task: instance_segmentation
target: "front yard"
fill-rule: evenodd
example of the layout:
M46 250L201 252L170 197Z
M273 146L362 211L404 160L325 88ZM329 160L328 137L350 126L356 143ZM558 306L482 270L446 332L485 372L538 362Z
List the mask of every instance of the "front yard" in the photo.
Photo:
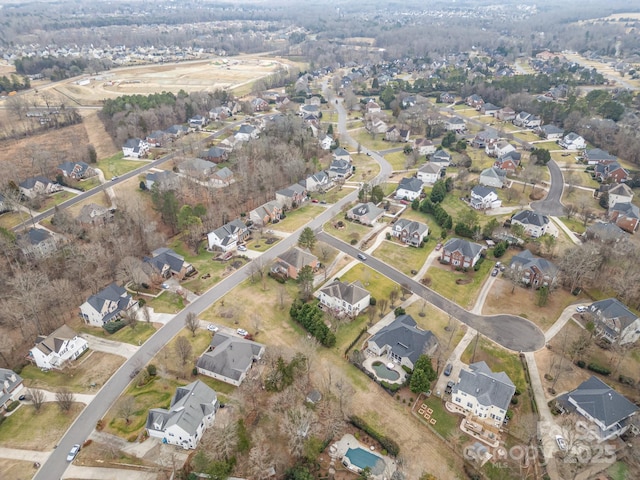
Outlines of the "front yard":
M84 322L76 329L80 332L89 334L98 337L119 342L128 343L134 345L139 345L145 342L149 337L155 333L156 327L151 323L139 321L134 328L126 326L113 334L110 334L102 328L88 326Z
M297 230L313 219L326 209L322 207L309 203L305 203L304 205L296 209L286 212L286 218L273 227L276 230L290 233Z
M428 242L421 248L412 247L404 245L398 240L384 240L378 248L374 251L373 255L397 269L406 275L413 277L412 271L420 270L427 257L436 244L434 241Z
M339 279L344 282L350 283L354 281L359 280L365 288L370 292L371 296L378 300L383 298L388 299L391 291L396 288L400 294L400 286L394 282L378 272L373 270L364 264L359 262ZM399 294L395 307L401 302ZM388 310L394 310L390 304Z
M41 212L48 210L76 196L76 194L64 190L53 194L47 197L36 211Z
M371 234L373 228L344 218L344 215L340 214L328 222L324 224L323 228L325 232L347 243L351 243L354 239L356 243L362 240Z
M153 308L156 313L161 313L178 314L185 306L185 301L182 296L181 296L176 293L166 290L159 295L158 297L148 300L146 305L151 308Z
M478 271L459 272L454 270L450 265L442 265L436 262L428 269L427 274L432 278L431 288L447 298L454 301L463 308L468 309L472 308L484 281L488 278L489 272L492 268L493 262L487 258L481 265Z
M104 174L105 179L109 180L116 176L122 175L136 169L144 165L144 161L136 160L128 160L123 158L122 151L114 156L99 160L96 165Z

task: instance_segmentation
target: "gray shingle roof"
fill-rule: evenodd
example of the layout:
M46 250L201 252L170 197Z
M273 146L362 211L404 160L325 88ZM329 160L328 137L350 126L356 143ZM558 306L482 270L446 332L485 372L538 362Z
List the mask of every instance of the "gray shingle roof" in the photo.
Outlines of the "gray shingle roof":
M600 421L607 429L638 411L637 407L625 397L614 390L606 384L596 377L593 376L581 384L573 391L568 394L568 399L578 406L592 417Z
M528 225L532 225L541 227L550 223L548 217L530 210L524 210L517 213L512 217L512 221L517 221L523 224Z
M27 179L20 183L19 186L26 189L31 189L39 182L46 186L52 183L50 180L42 176L36 176Z
M475 185L471 191L472 194L483 198L487 197L490 193L496 193L495 189L487 187L480 185Z
M428 226L419 222L401 218L396 221L394 225L394 230L397 226L402 230L406 230L411 235L417 233L421 235L428 231Z
M65 324L57 329L48 336L38 336L36 340L36 347L46 355L48 355L52 352L58 353L64 342L77 336L76 332Z
M442 169L440 165L436 163L429 162L419 168L419 172L431 174L439 174Z
M305 266L310 265L314 262L317 261L317 257L307 250L303 250L297 247L293 247L278 257L279 259L287 264L292 266L298 270L302 269Z
M42 242L46 241L52 237L51 233L44 229L34 228L30 228L27 233L26 237L26 241L32 245L37 245ZM25 238L21 234L20 239Z
M475 397L480 404L487 406L492 405L504 410L508 410L511 399L515 392L515 386L509 377L503 372L494 373L484 361L469 365L469 370L461 369L459 381L453 389L453 396L459 391L466 393Z
M184 258L171 249L163 247L152 251L152 258L145 258L144 261L152 265L160 271L162 271L165 265L168 265L170 270L176 272L180 272L185 265Z
M216 333L214 336L210 345L211 349L203 354L198 360L196 364L197 367L234 380L239 381L242 375L248 371L254 360L260 358L264 351L264 345L252 341L222 333Z
M11 370L3 368L0 368L0 406L4 405L9 399L13 390L21 383L23 379L18 374Z
M352 210L353 215L359 216L368 215L371 219L375 218L384 213L384 209L378 207L371 202L366 203L361 203L355 206Z
M384 327L371 337L370 341L374 342L380 347L388 345L393 353L401 358L408 358L414 365L424 351L432 351L438 344L436 337L429 331L419 329L414 319L409 315L400 315L390 324Z
M624 213L624 215L631 218L635 218L640 219L640 209L632 203L625 202L623 203L617 203L613 205L610 210L613 212L615 211Z
M524 251L514 256L511 261L510 266L516 265L522 268L527 269L534 267L544 274L554 277L558 274L558 267L553 263L543 258L537 257L528 250L524 250Z
M451 155L447 152L441 149L438 149L431 157L431 161L450 161L451 159Z
M402 189L413 192L422 192L423 184L421 180L415 177L410 177L408 178L402 178L399 183L398 189Z
M598 313L603 319L616 319L620 322L621 329L624 329L633 323L638 317L622 303L618 300L614 298L610 298L594 302L590 306L590 310L595 313Z
M334 282L322 288L320 291L328 296L346 301L349 305L354 305L370 294L362 285L358 280L350 284L345 283L338 281L334 281Z
M452 238L444 244L443 250L447 252L451 252L459 251L466 257L473 259L484 248L480 245L460 238Z

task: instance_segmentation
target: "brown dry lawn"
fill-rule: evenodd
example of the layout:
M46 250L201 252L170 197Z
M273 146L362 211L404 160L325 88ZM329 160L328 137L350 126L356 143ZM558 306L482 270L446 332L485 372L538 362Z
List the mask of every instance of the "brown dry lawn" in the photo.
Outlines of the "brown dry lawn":
M33 466L32 462L28 461L5 459L0 459L0 470L5 478L10 479L25 480L33 478L36 471Z

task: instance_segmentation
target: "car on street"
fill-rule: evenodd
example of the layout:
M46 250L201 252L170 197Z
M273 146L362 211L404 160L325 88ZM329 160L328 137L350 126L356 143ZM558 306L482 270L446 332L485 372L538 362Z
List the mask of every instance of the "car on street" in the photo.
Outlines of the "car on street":
M238 251L247 251L247 247L243 245L240 245L237 247Z
M216 326L212 324L210 324L207 326L207 330L214 333L219 331L219 327Z
M442 243L438 243L435 248L436 251L439 251L442 247Z
M450 394L452 393L452 389L455 384L453 381L448 381L445 390L445 394Z
M567 443L565 439L560 435L556 435L555 439L559 449L562 451L566 451L567 449Z
M367 258L364 254L360 253L358 253L357 256L360 260L365 261L367 260Z
M80 451L81 447L79 444L74 444L66 458L67 462L72 462Z
M245 330L241 328L238 328L237 330L237 334L243 337L244 337L248 335L248 332Z
M499 270L498 268L494 268L492 272L491 271L491 276L494 277L498 276Z
M323 200L318 203L322 204L326 204L327 202Z
M588 307L584 306L578 306L577 305L576 310L578 313L583 313L587 311L588 309Z
M111 181L116 181L118 178L117 174L115 177L114 175L111 179Z
M453 366L450 362L449 364L447 364L444 370L444 375L446 376L450 376L452 372Z

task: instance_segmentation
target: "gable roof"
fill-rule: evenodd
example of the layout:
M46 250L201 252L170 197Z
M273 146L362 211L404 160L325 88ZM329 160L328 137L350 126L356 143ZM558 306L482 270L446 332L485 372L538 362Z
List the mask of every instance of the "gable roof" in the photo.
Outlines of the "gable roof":
M304 250L298 247L293 247L279 256L278 259L292 266L298 270L302 269L305 266L310 265L314 262L317 261L317 257L307 250Z
M393 353L401 358L407 358L415 365L420 355L436 346L438 342L436 338L431 331L419 329L414 319L409 315L404 314L399 316L392 322L378 331L369 341L373 341L380 347L387 345L390 347Z
M53 352L58 353L64 344L65 341L70 340L77 336L76 332L71 329L70 327L65 324L54 331L48 336L38 336L36 340L36 347L46 355L48 355Z
M522 210L514 215L512 218L512 221L517 221L523 224L528 225L532 225L541 227L545 225L549 224L549 217L538 213L531 210Z
M492 193L496 195L496 192L494 188L492 188L480 185L477 185L472 188L471 193L473 195L480 196L478 197L485 198Z
M128 307L131 297L124 288L121 287L114 283L112 283L96 294L89 297L86 303L93 307L97 312L101 312L104 304L109 301L118 303L118 308L113 311L106 314L103 318L105 322L114 317L121 311L126 309Z
M620 183L610 188L608 192L609 195L619 195L623 196L632 197L634 196L634 192L632 191L630 187L623 183Z
M59 165L58 164L58 169L68 173L71 173L78 167L79 170L77 173L81 175L85 173L90 166L84 162L76 162L66 161Z
M262 355L264 349L264 345L242 338L218 332L214 336L211 342L209 350L202 354L196 364L197 367L234 380L239 381L242 376L251 366L254 360Z
M423 187L423 182L419 179L415 177L406 177L401 179L398 186L398 190L401 189L407 190L413 192L421 192Z
M152 258L145 258L144 261L153 265L160 271L162 271L164 265L168 265L170 269L177 272L181 271L184 265L184 257L178 254L170 248L162 247L152 251Z
M526 269L535 267L541 272L553 277L558 273L559 269L555 264L543 258L537 257L528 250L524 250L524 251L514 256L511 261L510 266L516 265Z
M414 221L407 219L401 218L396 221L394 225L394 229L398 227L402 230L407 230L410 235L416 233L421 235L428 230L428 226L420 222Z
M432 154L431 159L432 162L437 161L450 161L451 159L451 155L447 152L441 149L439 149L434 153Z
M325 293L327 296L343 300L349 304L354 305L371 294L362 286L362 285L359 281L355 281L349 284L339 281L335 281L319 290L321 293Z
M19 184L19 187L21 187L25 189L32 189L38 182L41 183L46 186L53 183L48 179L46 177L40 176L36 176L24 180L24 181Z
M597 148L593 149L589 149L585 150L584 155L588 160L597 161L616 161L617 157L608 153L607 151Z
M19 236L19 240L24 240L28 243L32 245L37 245L48 240L52 237L51 233L45 229L32 227L27 231L26 235L22 234Z
M371 202L366 203L361 203L356 205L351 211L353 215L358 216L370 215L372 218L376 218L384 213L384 209L378 207Z
M511 399L515 392L515 386L509 377L503 372L494 373L483 360L469 365L469 370L463 369L460 373L459 381L455 386L453 390L453 394L459 391L466 393L474 397L483 405L492 405L506 411L509 407Z
M564 130L554 125L550 124L546 125L544 125L540 127L541 131L542 131L547 135L554 134L556 135L565 133L564 132Z
M596 377L593 376L581 384L574 390L568 394L568 399L584 411L593 418L598 420L606 427L605 430L637 412L638 408L630 401Z
M503 170L496 167L491 167L486 169L481 172L480 177L486 177L499 180L500 182L504 182L506 178L506 172Z
M0 368L0 406L4 405L9 399L14 389L23 381L22 377L13 371L5 368Z
M623 213L627 217L636 219L640 219L640 209L635 205L631 203L627 202L617 203L612 206L610 210L612 212L618 212Z
M590 311L599 313L604 319L617 319L620 324L621 330L626 328L634 322L639 317L618 300L614 298L610 298L594 302L590 306Z
M442 171L442 167L438 164L436 163L428 162L419 168L419 172L429 174L438 174Z
M473 259L477 255L482 251L483 247L476 243L470 242L464 239L458 238L453 238L447 241L443 247L443 250L452 253L458 250L465 257Z

